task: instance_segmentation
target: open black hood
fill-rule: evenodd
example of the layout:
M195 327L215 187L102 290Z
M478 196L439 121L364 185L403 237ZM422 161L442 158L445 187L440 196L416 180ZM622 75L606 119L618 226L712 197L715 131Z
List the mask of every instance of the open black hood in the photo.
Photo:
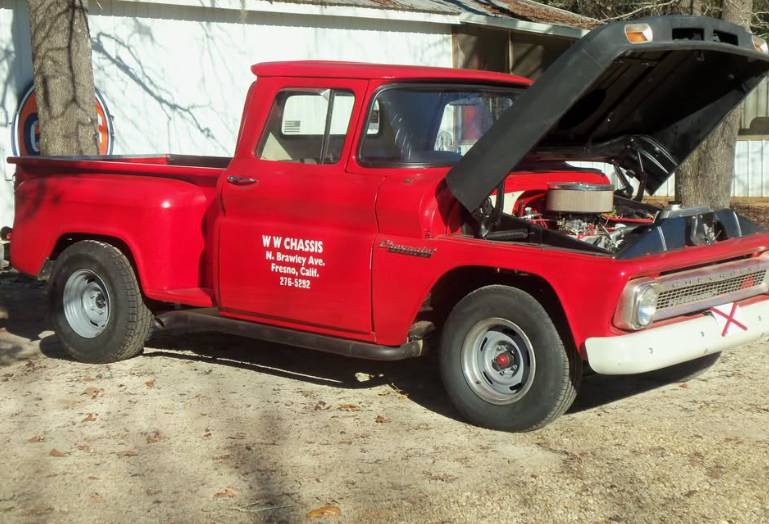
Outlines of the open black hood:
M571 160L596 161L615 163L646 183L648 192L655 192L707 135L757 84L769 69L769 56L756 50L751 34L739 26L706 17L669 16L648 18L600 26L578 41L552 64L534 85L521 94L512 106L447 174L447 183L454 196L470 211L475 211L511 170L530 161ZM625 26L647 24L653 40L643 43L629 43Z

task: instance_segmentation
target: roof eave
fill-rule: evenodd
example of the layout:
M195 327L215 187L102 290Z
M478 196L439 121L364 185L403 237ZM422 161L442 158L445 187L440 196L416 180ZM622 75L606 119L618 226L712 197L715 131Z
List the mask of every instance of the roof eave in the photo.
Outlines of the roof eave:
M581 38L589 32L589 30L568 26L527 21L506 17L490 16L471 14L461 14L459 17L460 22L464 24L500 28L518 32L527 33L545 34L558 37L574 40Z

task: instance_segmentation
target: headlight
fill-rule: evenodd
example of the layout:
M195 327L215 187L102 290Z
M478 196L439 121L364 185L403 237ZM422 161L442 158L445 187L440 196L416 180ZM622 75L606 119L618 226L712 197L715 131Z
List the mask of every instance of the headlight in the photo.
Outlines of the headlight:
M636 281L631 281L626 287L622 294L617 312L614 321L615 325L623 329L638 330L648 326L654 319L657 309L658 289L659 285L653 279L641 279Z
M657 300L658 294L656 289L652 285L647 287L641 288L637 295L635 310L635 324L640 327L644 327L650 324L652 321L656 312L657 306Z

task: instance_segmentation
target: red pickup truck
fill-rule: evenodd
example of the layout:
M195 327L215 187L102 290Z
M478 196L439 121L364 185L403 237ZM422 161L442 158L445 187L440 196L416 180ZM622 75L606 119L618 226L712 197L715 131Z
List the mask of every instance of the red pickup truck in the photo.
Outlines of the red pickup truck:
M653 192L768 71L767 44L737 26L706 18L662 17L602 26L574 45L534 84L521 77L482 71L328 62L263 63L252 67L256 79L248 93L234 158L184 157L10 158L17 165L16 210L11 246L11 264L21 272L50 279L50 307L56 331L72 357L84 362L110 362L139 355L152 329L175 328L216 330L366 359L400 360L435 350L448 397L468 421L505 431L538 429L564 412L575 398L585 364L600 374L632 374L662 368L746 343L769 333L769 234L731 210L655 208L641 202L644 191ZM613 163L619 188L600 171L571 166L571 160Z

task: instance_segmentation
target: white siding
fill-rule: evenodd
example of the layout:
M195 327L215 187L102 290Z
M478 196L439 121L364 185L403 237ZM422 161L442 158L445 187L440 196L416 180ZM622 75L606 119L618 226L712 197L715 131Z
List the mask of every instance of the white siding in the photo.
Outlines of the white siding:
M732 189L733 196L749 197L769 197L769 141L765 140L737 141L735 165L735 177Z
M95 84L103 95L114 118L115 154L166 153L228 155L233 151L247 88L254 79L249 67L255 62L298 59L331 59L452 67L451 27L447 25L415 21L355 18L272 13L102 0L90 3L90 26L92 35ZM19 98L32 79L26 9L24 0L0 0L0 78L6 79L0 98L0 175L0 226L12 222L12 196L10 179L14 170L3 160L11 154L11 123Z
M11 155L11 126L19 99L31 81L32 75L28 23L25 0L3 0L0 4L0 79L2 79L2 91L0 91L0 226L10 225L12 221L13 200L12 183L13 170L5 163L5 158Z

